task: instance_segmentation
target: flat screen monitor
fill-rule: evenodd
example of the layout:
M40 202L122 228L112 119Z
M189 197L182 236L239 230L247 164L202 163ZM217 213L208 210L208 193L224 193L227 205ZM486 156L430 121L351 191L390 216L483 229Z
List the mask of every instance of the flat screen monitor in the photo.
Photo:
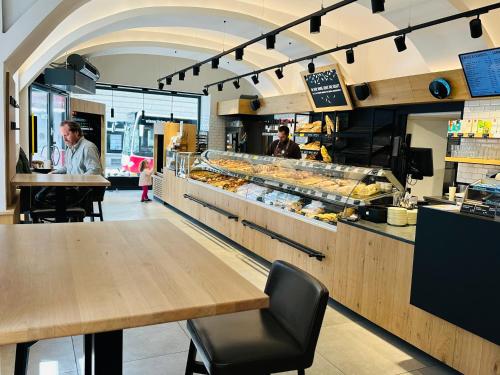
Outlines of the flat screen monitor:
M500 96L500 47L498 48L485 50L462 54L459 55L471 97L475 97Z
M349 96L349 92L345 84L341 73L337 65L334 64L316 69L314 73L303 72L302 75L304 83L306 87L306 94L315 112L324 112L342 110L348 110L352 109L352 104Z
M411 147L409 154L409 163L408 174L410 174L413 179L421 180L425 177L433 177L433 163L432 148L421 148Z

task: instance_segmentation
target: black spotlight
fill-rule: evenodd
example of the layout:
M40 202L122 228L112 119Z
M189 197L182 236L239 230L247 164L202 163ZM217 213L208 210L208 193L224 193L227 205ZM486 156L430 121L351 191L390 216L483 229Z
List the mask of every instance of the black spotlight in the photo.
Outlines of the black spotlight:
M259 78L257 74L256 74L251 77L251 78L254 84L257 85L259 82Z
M214 58L211 63L212 69L217 69L219 66L219 58Z
M218 91L223 91L223 83L218 83L217 85Z
M269 34L266 38L266 47L269 51L269 49L274 49L275 47L276 39L276 35L274 34L270 35Z
M164 87L164 83L160 81L158 84L158 88L159 90L163 90Z
M372 13L374 13L383 12L385 9L384 5L385 1L386 0L371 0L372 8Z
M172 83L172 77L167 77L166 79L166 83L167 85L171 85Z
M283 67L277 69L276 68L275 73L278 79L282 79L284 76L283 71Z
M243 48L239 48L235 50L235 60L240 61L242 61L243 60L244 50Z
M310 20L310 33L313 34L320 33L321 23L321 16L312 16Z
M110 112L111 118L114 118L115 114L115 112L114 108L111 108Z
M201 66L197 65L193 67L193 76L199 76L200 72L200 67Z
M233 80L233 84L236 89L239 89L240 87L240 85L239 80L235 80L234 82Z
M398 52L402 52L406 50L407 48L405 41L405 36L404 34L395 38L394 41L395 44Z
M482 36L482 23L478 15L476 19L471 20L469 24L470 28L470 33L472 38L478 38Z
M311 61L308 65L308 72L311 74L315 72L315 65L313 61Z
M179 73L179 80L182 81L185 79L185 73L186 72L182 71L180 72Z
M209 94L207 87L206 89L205 87L202 91L205 96L208 96Z
M346 51L346 58L347 64L351 64L355 62L354 52L352 48Z

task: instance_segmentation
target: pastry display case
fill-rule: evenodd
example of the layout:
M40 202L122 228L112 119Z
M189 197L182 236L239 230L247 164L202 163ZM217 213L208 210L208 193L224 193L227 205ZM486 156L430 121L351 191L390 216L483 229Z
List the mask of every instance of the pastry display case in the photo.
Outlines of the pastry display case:
M196 158L189 174L190 178L236 194L249 200L256 201L317 220L335 224L339 215L351 216L356 207L386 200L387 203L392 203L393 196L404 189L389 170L356 167L301 160L284 159L272 157L208 150Z
M175 152L175 168L176 176L183 178L185 178L189 176L193 165L199 156L201 154L194 152Z

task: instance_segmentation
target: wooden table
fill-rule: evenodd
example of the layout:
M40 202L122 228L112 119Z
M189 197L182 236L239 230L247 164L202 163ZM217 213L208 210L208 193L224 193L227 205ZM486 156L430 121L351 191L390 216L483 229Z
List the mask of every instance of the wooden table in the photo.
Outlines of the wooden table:
M261 308L268 306L268 297L190 237L165 219L152 220L42 225L12 225L0 226L0 335L0 345L25 343L43 339L84 334L93 334L86 346L86 375L90 366L90 350L94 355L95 374L119 374L122 370L122 329ZM2 362L0 356L0 375L6 375L1 370ZM4 346L2 353L10 353Z
M55 211L56 222L60 222L64 221L66 206L66 187L103 187L110 186L110 182L101 175L80 175L58 174L40 174L34 173L32 174L15 174L11 181L16 187L55 187L56 197L56 213Z

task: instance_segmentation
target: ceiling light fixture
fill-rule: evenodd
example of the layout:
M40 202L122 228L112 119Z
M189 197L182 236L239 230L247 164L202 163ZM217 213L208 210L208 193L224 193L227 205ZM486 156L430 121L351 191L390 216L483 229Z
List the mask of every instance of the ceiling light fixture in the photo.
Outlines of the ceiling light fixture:
M470 33L472 38L477 38L481 37L483 33L482 30L482 23L480 17L479 19L479 15L477 15L477 18L471 20L469 24L470 28Z
M384 5L385 1L386 0L371 0L372 9L372 13L376 13L383 12L385 9Z
M219 66L219 58L215 58L213 59L212 60L211 65L212 69L217 69Z
M283 71L283 67L281 67L277 69L276 68L275 73L278 79L282 79L284 76Z
M217 86L219 92L223 91L223 83L219 83Z
M312 59L311 61L308 65L308 72L311 74L315 72L315 65Z
M234 82L233 80L233 84L236 89L239 89L240 87L240 85L239 80L235 80Z
M395 38L394 41L395 44L398 52L402 52L406 50L407 48L405 41L405 34L404 34Z
M111 98L112 100L110 114L111 118L114 118L115 113L114 108L114 94L113 85L112 87L111 94L112 98Z
M172 77L166 77L166 83L167 85L171 85L172 83Z
M200 67L199 65L195 65L193 68L193 76L199 76L200 72Z
M311 34L315 34L320 33L321 23L321 16L317 15L319 16L315 16L311 17L310 22L310 32Z
M237 61L241 61L243 60L244 50L243 48L239 48L235 50L235 60Z
M163 90L164 86L164 84L161 80L158 84L158 88L159 90Z
M354 52L352 48L346 51L346 60L347 64L353 64L355 61Z
M257 85L259 83L259 79L258 74L254 74L251 78L254 84Z
M182 70L179 74L179 79L180 81L184 81L185 77L185 72L183 71Z
M208 89L206 86L202 91L205 96L208 96L209 94Z
M271 34L266 37L266 49L274 49L275 47L276 40L276 36L275 34Z

